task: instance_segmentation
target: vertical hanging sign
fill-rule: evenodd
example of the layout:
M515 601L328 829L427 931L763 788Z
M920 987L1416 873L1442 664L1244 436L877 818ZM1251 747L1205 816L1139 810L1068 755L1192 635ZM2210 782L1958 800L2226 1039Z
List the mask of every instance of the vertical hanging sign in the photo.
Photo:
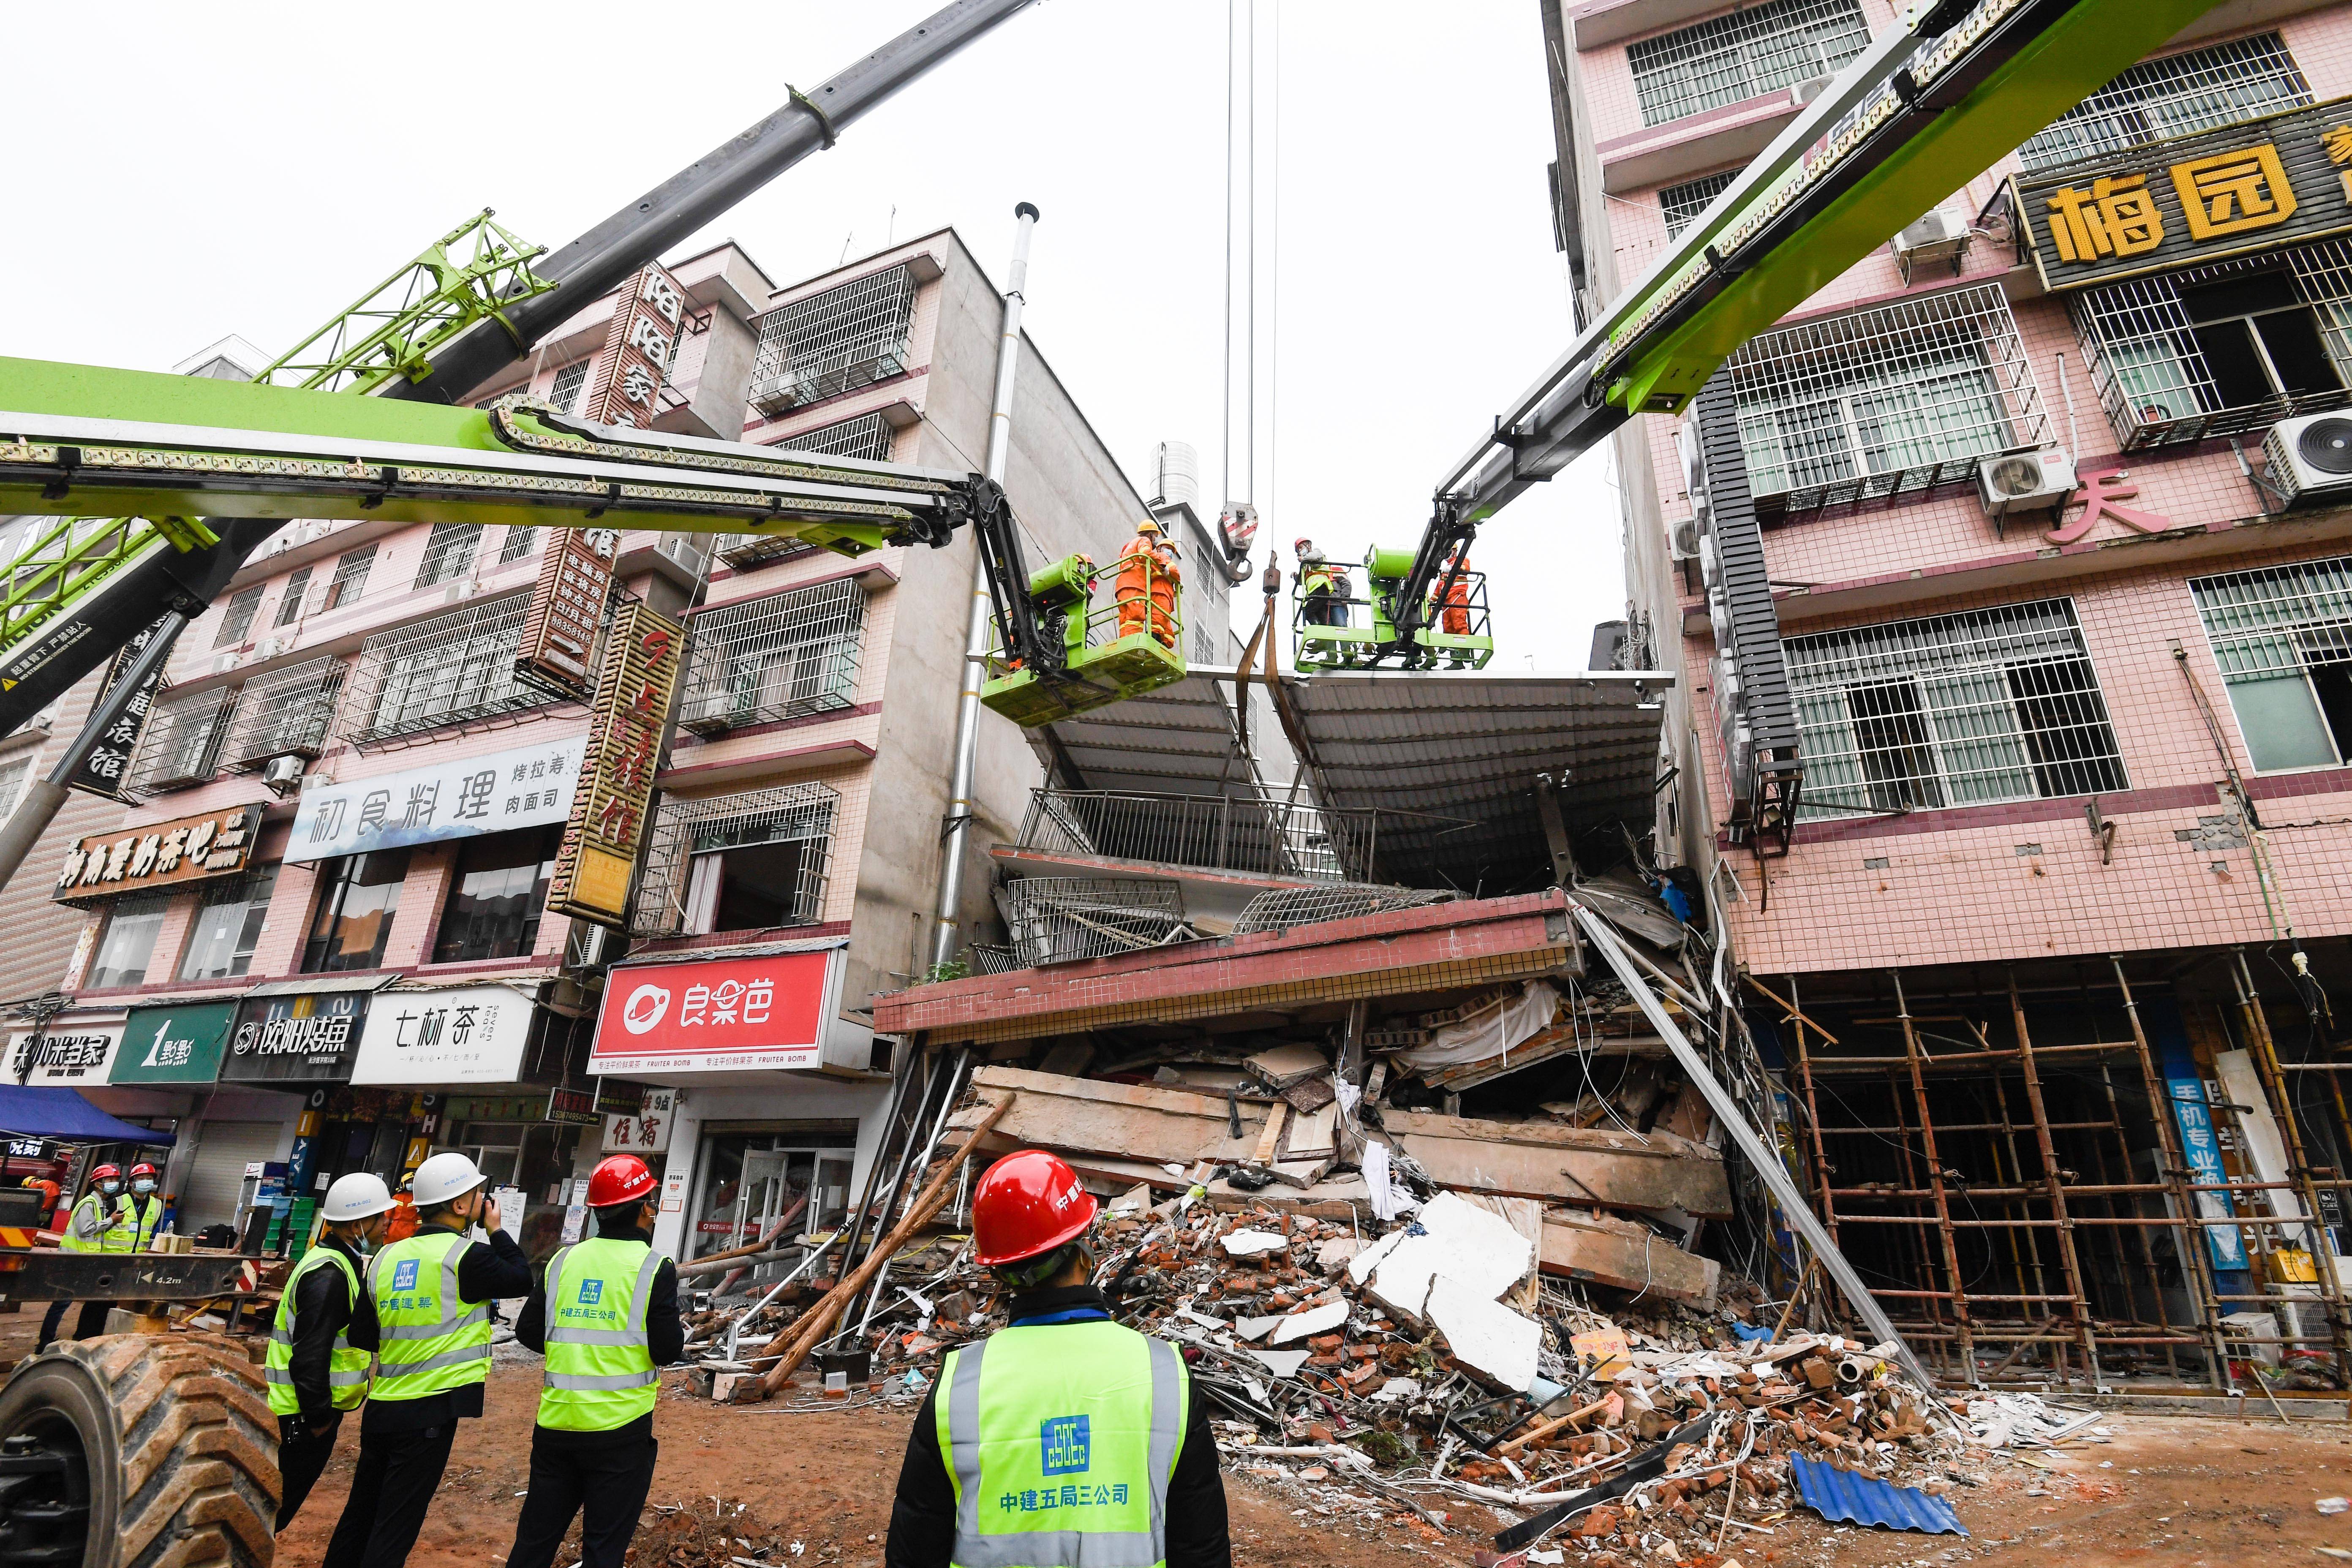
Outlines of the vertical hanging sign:
M109 799L124 801L122 788L154 700L163 687L163 671L160 666L147 677L127 708L79 763L67 782L69 787ZM113 690L131 664L160 632L164 623L161 618L135 636L110 661L98 699Z
M670 374L685 320L685 293L659 265L650 265L640 271L615 308L592 382L592 394L582 405L583 417L596 424L649 428L657 410L657 393Z
M618 533L613 530L556 529L543 556L515 659L517 680L560 698L585 698L591 686L594 646L610 593Z
M550 885L547 910L625 931L629 888L646 831L645 821L677 682L683 632L678 624L636 602L621 606L606 640L581 775Z

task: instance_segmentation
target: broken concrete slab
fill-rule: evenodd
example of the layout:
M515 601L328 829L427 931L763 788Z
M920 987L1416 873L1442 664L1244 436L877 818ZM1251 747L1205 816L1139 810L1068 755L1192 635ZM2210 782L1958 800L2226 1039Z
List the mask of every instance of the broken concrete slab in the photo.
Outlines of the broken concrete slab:
M1401 1227L1388 1233L1368 1247L1360 1248L1348 1263L1348 1273L1351 1284L1360 1289L1375 1268L1407 1238L1406 1228Z
M1327 1275L1336 1273L1355 1258L1363 1248L1364 1244L1356 1237L1342 1237L1325 1239L1318 1245L1316 1258L1317 1267Z
M1289 1314L1273 1329L1268 1341L1269 1346L1278 1346L1292 1341L1325 1332L1345 1322L1349 1314L1349 1305L1343 1299Z
M1545 1214L1540 1266L1544 1273L1632 1290L1643 1290L1712 1310L1719 1284L1720 1266L1716 1260L1692 1255L1643 1226L1602 1215Z
M1269 1369L1278 1378L1290 1378L1295 1376L1312 1352L1306 1351L1275 1351L1252 1349L1246 1352Z
M1503 1387L1524 1392L1535 1380L1543 1331L1539 1323L1493 1300L1482 1288L1439 1274L1429 1287L1425 1306L1427 1318L1443 1333L1454 1360Z
M1252 1229L1238 1229L1228 1233L1220 1239L1220 1244L1229 1257L1239 1258L1257 1257L1286 1248L1288 1244L1288 1238L1279 1233Z
M1450 1192L1442 1192L1422 1209L1402 1242L1380 1261L1370 1280L1370 1294L1391 1311L1415 1322L1422 1320L1433 1279L1443 1275L1492 1300L1524 1278L1534 1259L1534 1246L1504 1218Z
M1299 1042L1277 1046L1244 1058L1243 1066L1270 1091L1278 1092L1310 1079L1329 1074L1331 1065L1326 1051Z
M1202 1159L1234 1164L1248 1157L1268 1127L1266 1106L1244 1104L1238 1107L1243 1133L1234 1138L1227 1101L1181 1090L1077 1079L993 1065L979 1068L972 1079L982 1092L1014 1090L1013 1108L982 1142L988 1150L1036 1147L1102 1156L1113 1160L1189 1166ZM950 1131L967 1130L991 1109L984 1105L961 1111L950 1121Z
M1399 1149L1417 1161L1435 1183L1458 1189L1640 1210L1681 1208L1693 1215L1721 1218L1730 1213L1731 1198L1721 1155L1706 1146L1668 1133L1643 1134L1568 1127L1547 1121L1507 1122L1389 1110L1382 1123Z

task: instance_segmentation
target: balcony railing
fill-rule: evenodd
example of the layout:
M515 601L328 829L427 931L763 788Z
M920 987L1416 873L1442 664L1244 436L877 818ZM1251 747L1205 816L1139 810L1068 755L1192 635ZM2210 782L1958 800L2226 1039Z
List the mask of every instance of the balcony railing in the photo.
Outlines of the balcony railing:
M857 579L846 578L700 612L693 618L693 656L679 718L683 728L715 736L736 727L845 709L854 703L857 688L866 594Z
M1337 810L1266 799L1042 788L1034 790L1017 847L1045 853L1148 862L1330 882L1371 880L1382 817L1394 821L1399 815L1367 809Z
M530 596L517 595L482 603L369 637L353 667L348 698L343 706L342 732L361 744L392 742L445 726L473 721L545 704L550 699L518 681L513 669Z
M229 767L242 771L257 770L277 756L290 753L315 760L323 746L343 680L342 660L330 657L310 660L252 680L245 689L222 758Z
M917 287L911 268L900 265L768 311L758 320L759 343L751 382L750 401L771 416L884 380L908 369L911 348L909 333Z

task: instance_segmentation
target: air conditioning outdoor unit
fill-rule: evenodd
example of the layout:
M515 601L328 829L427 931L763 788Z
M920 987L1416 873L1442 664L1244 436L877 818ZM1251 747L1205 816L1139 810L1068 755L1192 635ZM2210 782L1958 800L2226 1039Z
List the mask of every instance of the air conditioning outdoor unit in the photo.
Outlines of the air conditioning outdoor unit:
M1834 74L1823 74L1797 82L1788 89L1791 104L1802 108L1820 96L1835 79Z
M242 652L231 651L216 656L213 662L213 672L217 673L226 672L236 668L243 660Z
M2352 494L2352 414L2328 413L2282 420L2272 427L2263 442L2269 483L2280 493L2283 504L2291 506L2341 499Z
M1932 210L1899 232L1889 244L1906 286L1923 268L1949 261L1957 277L1972 235L1966 216L1941 209Z
M262 779L266 786L281 798L299 790L303 784L305 760L299 755L289 753L272 758L263 768Z
M1679 521L1673 524L1670 536L1672 560L1678 562L1696 559L1700 552L1698 524L1695 518Z
M1981 459L1979 466L1979 498L1987 515L1996 521L1998 535L2008 518L2058 513L2077 486L2074 457L2061 449L2011 453Z

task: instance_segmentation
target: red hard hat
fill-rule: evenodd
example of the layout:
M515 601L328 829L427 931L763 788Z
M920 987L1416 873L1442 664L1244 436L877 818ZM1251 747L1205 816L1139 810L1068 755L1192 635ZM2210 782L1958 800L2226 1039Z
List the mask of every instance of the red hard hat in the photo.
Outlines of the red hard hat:
M131 1175L134 1178L143 1175L148 1177L160 1179L161 1173L157 1167L150 1163L142 1161L131 1166Z
M122 1176L119 1167L111 1163L100 1164L90 1173L91 1181L100 1181L110 1178L119 1179Z
M635 1155L619 1154L604 1159L593 1171L588 1185L587 1203L592 1207L604 1208L642 1199L655 1189L656 1183L646 1163Z
M974 1192L972 1216L980 1266L997 1267L1037 1258L1084 1235L1097 1215L1097 1204L1066 1161L1044 1151L1023 1150L1002 1158L986 1171Z

